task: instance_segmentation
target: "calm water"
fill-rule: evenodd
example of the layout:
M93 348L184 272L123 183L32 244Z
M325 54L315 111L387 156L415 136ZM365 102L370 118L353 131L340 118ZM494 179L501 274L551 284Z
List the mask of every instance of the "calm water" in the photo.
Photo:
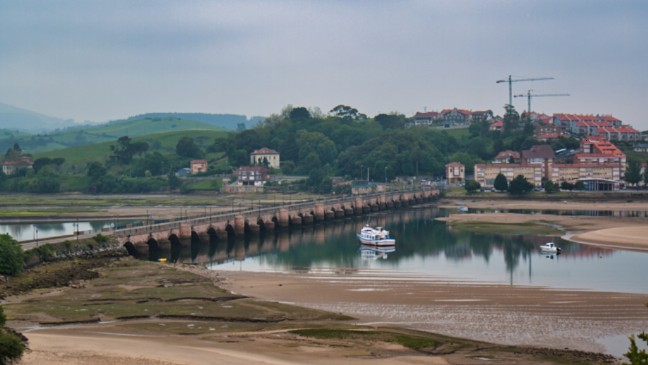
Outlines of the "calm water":
M153 256L204 263L216 270L272 271L285 271L342 268L349 270L382 269L404 273L412 273L458 281L464 280L521 285L532 285L565 288L643 293L648 292L648 253L607 249L568 242L556 237L525 235L480 234L453 231L442 222L433 221L436 216L445 215L445 211L434 208L418 208L371 216L368 221L373 225L383 225L397 240L395 251L374 253L361 249L354 234L367 222L367 217L337 221L331 224L305 228L266 237L226 242L211 241L205 236L200 242L195 239L191 249L174 252L158 252ZM553 240L563 249L560 256L548 256L539 251L539 245Z
M119 222L95 221L91 222L85 221L73 222L58 222L36 223L22 223L0 224L0 234L10 234L16 241L24 241L49 238L53 237L73 235L76 230L78 225L78 231L84 233L100 233L105 228L113 227L116 223L118 228L132 222Z

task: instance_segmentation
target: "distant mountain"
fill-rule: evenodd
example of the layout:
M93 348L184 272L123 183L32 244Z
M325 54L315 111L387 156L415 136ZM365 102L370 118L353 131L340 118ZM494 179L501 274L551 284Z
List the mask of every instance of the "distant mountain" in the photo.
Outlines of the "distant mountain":
M127 120L140 119L147 119L156 120L174 118L186 120L191 120L205 123L229 130L237 130L250 128L262 121L265 117L255 116L248 119L245 115L227 114L188 113L147 113L128 118Z
M39 113L16 107L6 104L0 102L0 128L14 130L33 132L41 132L68 127L74 125L74 121L47 116Z

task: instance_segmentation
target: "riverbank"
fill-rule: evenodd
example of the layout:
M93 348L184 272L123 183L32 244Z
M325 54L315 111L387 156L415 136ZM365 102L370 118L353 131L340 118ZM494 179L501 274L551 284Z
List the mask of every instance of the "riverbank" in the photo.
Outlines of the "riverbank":
M21 330L30 341L30 348L20 365L75 365L88 364L197 365L219 363L237 365L339 364L363 365L368 364L398 365L407 364L478 364L487 361L500 364L569 364L612 363L612 358L606 355L569 350L535 347L513 347L416 331L388 323L368 323L334 312L297 307L282 300L265 300L220 289L236 283L235 288L254 287L309 296L321 289L323 294L328 292L325 284L301 288L293 284L303 275L258 275L250 273L232 276L191 265L172 265L139 261L128 258L95 261L97 278L75 281L71 285L28 292L8 298L2 304L10 318L12 326ZM53 274L59 265L68 270L75 265L62 264L43 267L32 275Z
M601 202L543 201L512 199L484 200L454 199L446 199L441 202L440 206L456 211L445 217L440 217L436 220L445 221L450 225L462 222L481 222L499 224L521 224L532 223L550 225L561 228L564 233L563 238L569 240L580 243L623 249L648 251L648 202L637 202L607 201ZM590 212L590 215L521 214L504 212L512 210L533 210L537 211L558 210L564 210ZM465 206L473 210L484 210L476 213L460 213L455 209L460 206ZM617 212L618 214L607 215L609 212ZM598 216L597 212L606 212ZM625 214L621 212L630 212L634 214ZM644 212L643 216L636 213Z

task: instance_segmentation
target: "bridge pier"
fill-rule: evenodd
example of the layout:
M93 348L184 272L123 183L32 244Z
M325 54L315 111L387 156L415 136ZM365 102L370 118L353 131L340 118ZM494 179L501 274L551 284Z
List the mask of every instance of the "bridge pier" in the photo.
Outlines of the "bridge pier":
M396 192L345 197L338 197L325 201L319 201L310 203L305 202L266 209L259 209L229 214L224 213L216 215L185 220L117 230L115 234L123 245L132 244L131 250L144 251L148 248L146 244L151 238L159 248L172 247L190 246L192 233L195 232L194 240L198 240L202 243L226 242L232 239L243 237L247 234L254 234L287 228L291 226L303 225L326 221L389 209L406 207L412 204L427 202L431 201L439 195L438 191L427 190L409 191Z

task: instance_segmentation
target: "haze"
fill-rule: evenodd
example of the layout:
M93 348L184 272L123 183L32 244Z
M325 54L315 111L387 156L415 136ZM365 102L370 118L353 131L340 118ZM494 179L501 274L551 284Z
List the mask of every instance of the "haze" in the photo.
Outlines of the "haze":
M349 105L370 116L395 111L410 116L419 111L457 107L475 110L490 109L501 115L508 100L508 86L494 81L508 77L551 77L555 80L513 83L515 93L570 93L569 97L532 98L533 111L549 113L611 114L640 130L648 130L648 121L642 108L647 96L648 72L648 2L642 1L313 1L45 1L23 0L0 2L0 102L62 118L100 122L148 112L194 112L269 115L289 104L328 111L339 103ZM527 98L516 98L513 103L519 112L527 108Z

